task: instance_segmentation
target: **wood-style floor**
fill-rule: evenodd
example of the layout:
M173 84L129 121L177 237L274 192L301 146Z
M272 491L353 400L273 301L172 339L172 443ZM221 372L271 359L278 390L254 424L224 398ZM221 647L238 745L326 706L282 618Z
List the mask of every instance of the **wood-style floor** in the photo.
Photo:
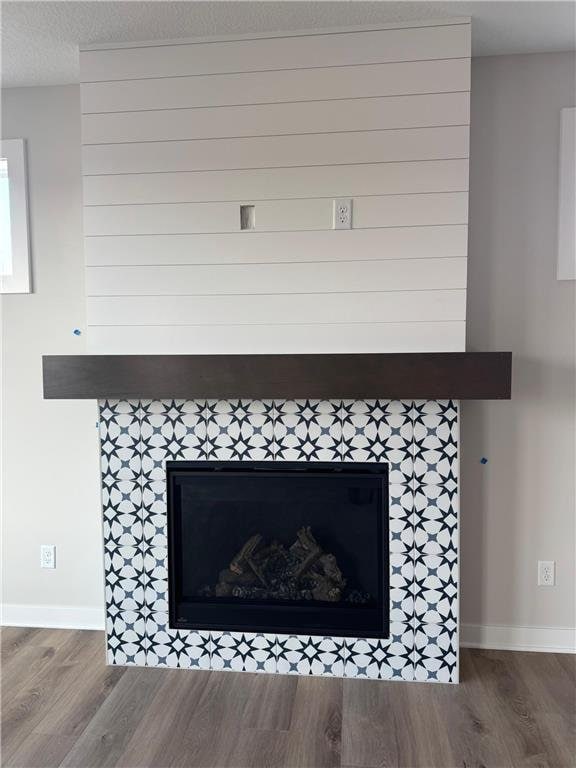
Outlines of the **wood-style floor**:
M48 768L52 766L91 767L110 766L274 768L278 766L345 766L349 768L403 767L446 768L542 766L567 767L576 765L574 739L576 659L568 655L463 650L460 686L192 671L107 667L104 662L104 638L101 632L10 628L2 630L2 766Z

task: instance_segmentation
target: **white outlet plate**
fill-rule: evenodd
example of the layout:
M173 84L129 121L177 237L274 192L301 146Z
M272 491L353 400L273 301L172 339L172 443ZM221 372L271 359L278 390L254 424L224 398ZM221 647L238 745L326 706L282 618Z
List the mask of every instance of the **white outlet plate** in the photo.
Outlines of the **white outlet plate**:
M52 569L56 567L55 557L56 553L56 549L55 545L41 545L40 562L41 568Z
M538 561L538 586L555 586L555 561Z
M351 229L352 225L352 199L344 198L340 198L338 199L334 199L333 206L333 229Z

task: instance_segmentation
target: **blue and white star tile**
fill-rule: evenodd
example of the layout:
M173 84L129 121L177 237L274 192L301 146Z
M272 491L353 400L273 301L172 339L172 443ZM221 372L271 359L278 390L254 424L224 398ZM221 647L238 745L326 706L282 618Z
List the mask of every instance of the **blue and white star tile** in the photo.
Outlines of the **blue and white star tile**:
M142 503L142 494L139 480L127 480L115 479L110 475L102 476L102 499L104 519L111 519L114 515L131 514L139 515Z
M416 423L415 428L414 453L414 476L419 484L457 485L458 461L457 447L450 436L445 439L437 435L428 435L421 438L415 437L419 431L430 431Z
M144 480L142 489L143 503L142 511L143 541L146 546L151 547L167 547L167 515L166 484L158 480L154 481Z
M412 418L412 412L413 404L411 400L409 401L378 399L355 400L346 399L342 401L342 413L343 419L345 419L362 414L370 414L374 420L378 422L390 415L403 415Z
M167 548L167 523L164 497L160 501L156 501L149 505L144 503L142 516L143 534L143 542L146 547L153 548L159 547L162 548Z
M345 639L340 637L327 637L303 635L278 635L276 642L277 668L278 673L287 674L325 676L344 677L344 666L347 654Z
M207 457L212 460L229 461L247 460L252 461L263 461L272 460L274 456L274 408L272 400L207 400L207 443L206 447Z
M390 625L390 634L388 638L380 639L370 638L346 639L347 655L345 666L345 677L390 680L401 680L408 681L413 679L414 675L413 655L414 651L414 631L411 625L392 621Z
M458 434L457 405L452 401L415 401L416 416L414 420L414 474L418 483L430 485L435 484L447 485L457 481L458 471Z
M414 545L414 511L413 492L408 486L398 484L389 486L389 551L395 553L406 553L411 551Z
M202 402L190 401L178 401L187 406L181 415L165 413L153 413L146 416L142 423L142 518L144 543L154 546L166 546L166 462L174 460L196 461L206 459L206 424ZM172 417L177 421L174 425L171 421Z
M457 485L454 492L444 485L435 485L415 484L414 489L414 500L415 526L424 525L431 520L443 520L448 521L452 515L457 518L458 512L458 506Z
M414 545L416 550L415 555L437 555L449 562L454 562L457 558L458 536L458 523L456 513L450 508L447 514L440 517L435 517L428 519L421 517L415 528Z
M340 411L341 401L315 400L279 400L274 402L275 409L274 434L275 459L279 461L342 461L342 424Z
M408 414L399 412L387 413L382 404L376 405L370 401L345 401L342 408L343 460L359 462L380 462L388 464L390 484L411 484L413 475L412 420Z
M101 405L99 423L100 439L101 479L102 483L104 515L110 507L114 512L133 512L139 508L141 503L140 486L141 462L140 433L140 423L136 414L128 412L118 412L111 410L106 406Z
M437 555L416 555L414 566L414 607L416 620L421 624L436 623L440 624L458 614L458 566L456 561L450 562Z
M406 416L412 420L413 418L413 400L383 400L379 402L384 409L385 413L392 415L401 415Z
M457 425L458 419L458 401L452 400L416 400L412 402L413 412L412 410L414 421L419 421L431 425L436 425L440 423L446 423L452 428Z
M389 564L390 586L393 589L404 589L410 591L411 589L414 577L414 565L412 552L404 552L398 553L392 552L389 556Z
M121 546L105 552L104 557L105 581L105 597L108 613L110 608L114 607L115 611L140 611L144 605L144 588L146 579L142 553L139 547Z
M414 613L414 595L413 591L414 571L413 552L391 552L389 558L389 601L389 617L391 622L408 623L412 621Z
M124 546L140 547L143 538L142 515L140 509L133 512L119 513L109 506L104 512L103 529L105 551L111 551Z
M441 624L417 625L415 632L414 679L418 681L449 683L458 683L458 642L456 629L449 628Z
M408 586L402 587L391 587L389 593L389 616L391 621L402 623L407 623L413 620L414 614L414 597L412 593L412 583Z
M206 457L205 445L206 441L206 423L203 413L199 412L185 413L178 419L174 421L165 413L148 415L141 423L142 467L143 476L148 481L156 480L165 482L165 462L171 460L179 460L188 461L201 460Z
M107 659L110 665L122 665L145 666L148 647L144 618L136 611L123 611L114 616L108 616L106 622Z
M211 670L221 670L276 673L277 669L276 657L274 651L276 636L271 634L226 632L216 632L211 633Z
M139 411L140 401L136 400L125 400L105 399L98 402L100 417L103 421L108 421L119 415L131 414L138 417Z
M146 618L146 632L148 643L146 662L148 666L160 667L210 669L211 651L211 642L210 633L206 631L188 630L177 630L169 627L168 614L164 612L159 613L155 612Z
M195 400L173 399L168 399L156 400L146 399L139 401L139 413L142 420L146 420L150 415L161 414L167 415L171 421L176 422L184 416L191 413L201 413L205 405L205 401L201 399Z
M139 478L141 470L140 421L135 414L127 413L112 414L108 421L101 416L99 424L100 430L100 449L102 478L108 481L135 480Z
M167 612L168 608L168 584L167 551L166 547L146 547L144 554L144 569L146 574L145 593L145 605L151 612L160 613Z
M438 485L418 486L414 491L414 540L415 556L428 555L436 555L442 557L448 562L455 562L457 558L458 544L458 496L451 493L445 486Z

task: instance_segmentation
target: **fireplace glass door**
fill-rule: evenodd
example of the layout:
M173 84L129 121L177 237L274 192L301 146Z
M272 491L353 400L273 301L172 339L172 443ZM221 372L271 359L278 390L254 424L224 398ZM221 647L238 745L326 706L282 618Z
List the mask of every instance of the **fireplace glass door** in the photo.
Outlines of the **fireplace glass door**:
M170 624L173 628L297 634L388 637L388 485L386 464L250 462L168 462L168 548Z

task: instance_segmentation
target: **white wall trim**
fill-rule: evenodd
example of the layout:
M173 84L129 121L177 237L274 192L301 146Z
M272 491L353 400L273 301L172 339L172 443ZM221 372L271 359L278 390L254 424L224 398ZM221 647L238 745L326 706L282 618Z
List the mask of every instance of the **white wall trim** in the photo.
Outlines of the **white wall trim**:
M576 629L568 627L536 626L513 626L461 624L460 645L464 647L518 651L531 651L565 653L576 653Z
M53 605L9 604L2 604L0 608L0 626L18 626L52 628L104 630L105 626L105 617L104 608L97 608L85 606Z
M576 629L567 627L533 626L511 626L462 624L459 644L464 647L504 650L567 653L576 653ZM103 630L105 626L104 609L84 606L73 606L14 604L2 604L0 611L0 625L5 626L20 626L57 628Z

